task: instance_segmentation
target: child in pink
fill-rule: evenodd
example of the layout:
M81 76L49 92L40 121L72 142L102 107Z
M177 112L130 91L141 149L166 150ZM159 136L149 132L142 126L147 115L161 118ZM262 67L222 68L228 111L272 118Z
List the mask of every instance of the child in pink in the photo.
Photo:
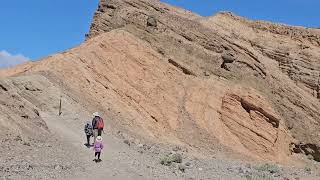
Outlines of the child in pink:
M102 139L101 135L100 137L99 135L96 139L96 142L94 144L93 149L95 152L95 157L94 161L99 162L101 162L100 156L103 148ZM98 159L95 158L98 157Z

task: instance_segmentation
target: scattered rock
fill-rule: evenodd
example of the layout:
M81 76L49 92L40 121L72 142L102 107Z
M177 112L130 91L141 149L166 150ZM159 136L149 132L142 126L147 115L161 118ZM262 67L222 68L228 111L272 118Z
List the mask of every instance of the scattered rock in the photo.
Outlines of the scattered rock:
M143 148L144 146L144 145L140 143L140 144L137 145L138 148Z
M249 168L245 167L239 167L238 170L239 173L242 174L247 174L252 172L253 171Z
M40 114L38 110L36 109L33 110L37 116L40 116Z
M165 53L164 49L160 48L158 48L157 51L159 54L164 55L165 55Z
M138 139L135 139L131 142L135 142L133 143L136 144L138 147L140 144L144 145L141 143L139 142L142 142Z
M189 166L187 167L191 166L191 163L190 162L186 162L185 165L185 166Z
M130 141L126 139L127 140L122 141L129 146L131 145Z
M179 151L181 151L182 148L178 146L175 146L172 150L176 152Z
M56 170L61 170L62 168L62 166L60 165L55 165L54 168Z
M223 61L222 65L221 63L221 68L225 69L225 70L229 71L229 69L226 64L233 63L236 59L234 55L232 54L234 53L229 52L225 52L227 53L224 53L221 57Z
M232 53L228 52L226 53L225 53L221 56L223 60L224 63L232 63L237 59L235 57Z
M22 115L21 117L25 119L29 119L29 116L27 115Z
M145 151L153 149L152 148L152 146L145 144L143 144L143 148Z
M18 141L23 141L21 137L22 136L15 136L17 137L13 140Z
M23 142L23 145L27 146L31 146L29 142Z
M155 27L156 29L157 25L157 21L155 17L151 16L149 16L147 20L147 26Z
M0 89L2 89L4 91L8 91L8 90L4 85L0 84Z
M181 172L185 172L186 168L186 166L181 164L179 164L178 168Z

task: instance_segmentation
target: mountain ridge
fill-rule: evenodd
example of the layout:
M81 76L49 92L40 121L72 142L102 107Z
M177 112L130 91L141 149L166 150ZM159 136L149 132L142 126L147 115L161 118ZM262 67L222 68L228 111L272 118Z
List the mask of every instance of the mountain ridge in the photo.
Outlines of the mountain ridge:
M74 128L85 122L90 116L90 112L99 111L107 121L108 129L115 134L119 131L123 131L138 139L164 144L177 145L187 149L190 154L203 157L214 155L230 156L229 158L249 159L263 161L270 161L287 165L306 163L306 156L312 157L315 161L320 161L320 114L317 110L320 106L319 98L320 88L318 77L320 73L320 64L319 33L313 30L302 28L249 20L224 12L211 17L204 17L152 0L101 0L86 40L83 44L58 54L53 55L36 62L31 62L0 71L0 95L3 100L0 104L0 117L6 117L23 126L14 128L5 123L5 118L0 119L0 127L10 133L17 131L19 136L36 138L37 132L27 132L28 126L32 129L39 127L44 128L44 137L48 136L55 119L67 123L75 122ZM63 102L61 117L57 116L59 99ZM24 104L15 104L17 98L23 100Z

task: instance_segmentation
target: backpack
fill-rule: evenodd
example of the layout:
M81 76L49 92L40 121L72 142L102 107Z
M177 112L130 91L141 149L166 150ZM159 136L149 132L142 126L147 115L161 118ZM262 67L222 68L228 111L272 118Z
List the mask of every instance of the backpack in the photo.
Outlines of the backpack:
M102 118L101 117L97 120L97 124L96 125L97 129L103 129L104 127L104 122Z
M85 131L86 135L92 135L93 134L92 129L92 125L90 124L86 124L85 127Z

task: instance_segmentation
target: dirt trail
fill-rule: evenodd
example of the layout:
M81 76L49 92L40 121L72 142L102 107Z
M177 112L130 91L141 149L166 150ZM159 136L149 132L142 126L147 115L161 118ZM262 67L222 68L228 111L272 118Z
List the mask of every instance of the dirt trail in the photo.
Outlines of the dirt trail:
M109 133L103 134L105 148L102 154L101 159L104 161L98 164L93 162L93 151L91 148L89 149L84 146L85 138L82 125L86 122L76 123L70 121L71 117L65 116L60 117L50 114L42 113L42 116L45 120L48 125L49 129L58 137L68 146L67 148L74 152L74 154L78 154L87 172L77 173L77 177L70 177L70 179L86 179L90 178L95 179L138 179L145 179L133 171L128 165L132 159L128 154L133 154L136 152L131 152L132 150L122 143L111 134Z
M54 114L42 112L41 115L46 122L53 136L60 138L63 144L65 144L67 151L71 151L78 155L79 159L83 164L85 171L81 172L77 172L65 179L74 180L101 179L120 180L126 179L130 180L159 179L166 179L170 180L185 179L199 179L209 177L216 177L219 179L238 179L246 179L235 172L229 172L228 167L237 167L241 165L236 162L218 159L210 160L206 162L197 162L187 158L182 161L192 161L192 165L183 173L179 172L176 168L163 166L158 162L163 155L163 153L146 152L142 153L138 151L136 145L133 144L129 146L123 142L123 140L112 133L110 127L107 127L103 136L103 140L105 147L101 156L102 162L98 163L93 162L93 150L89 149L84 146L85 138L83 130L83 126L86 121L86 117L79 121L73 120L76 115L68 114L60 117Z

